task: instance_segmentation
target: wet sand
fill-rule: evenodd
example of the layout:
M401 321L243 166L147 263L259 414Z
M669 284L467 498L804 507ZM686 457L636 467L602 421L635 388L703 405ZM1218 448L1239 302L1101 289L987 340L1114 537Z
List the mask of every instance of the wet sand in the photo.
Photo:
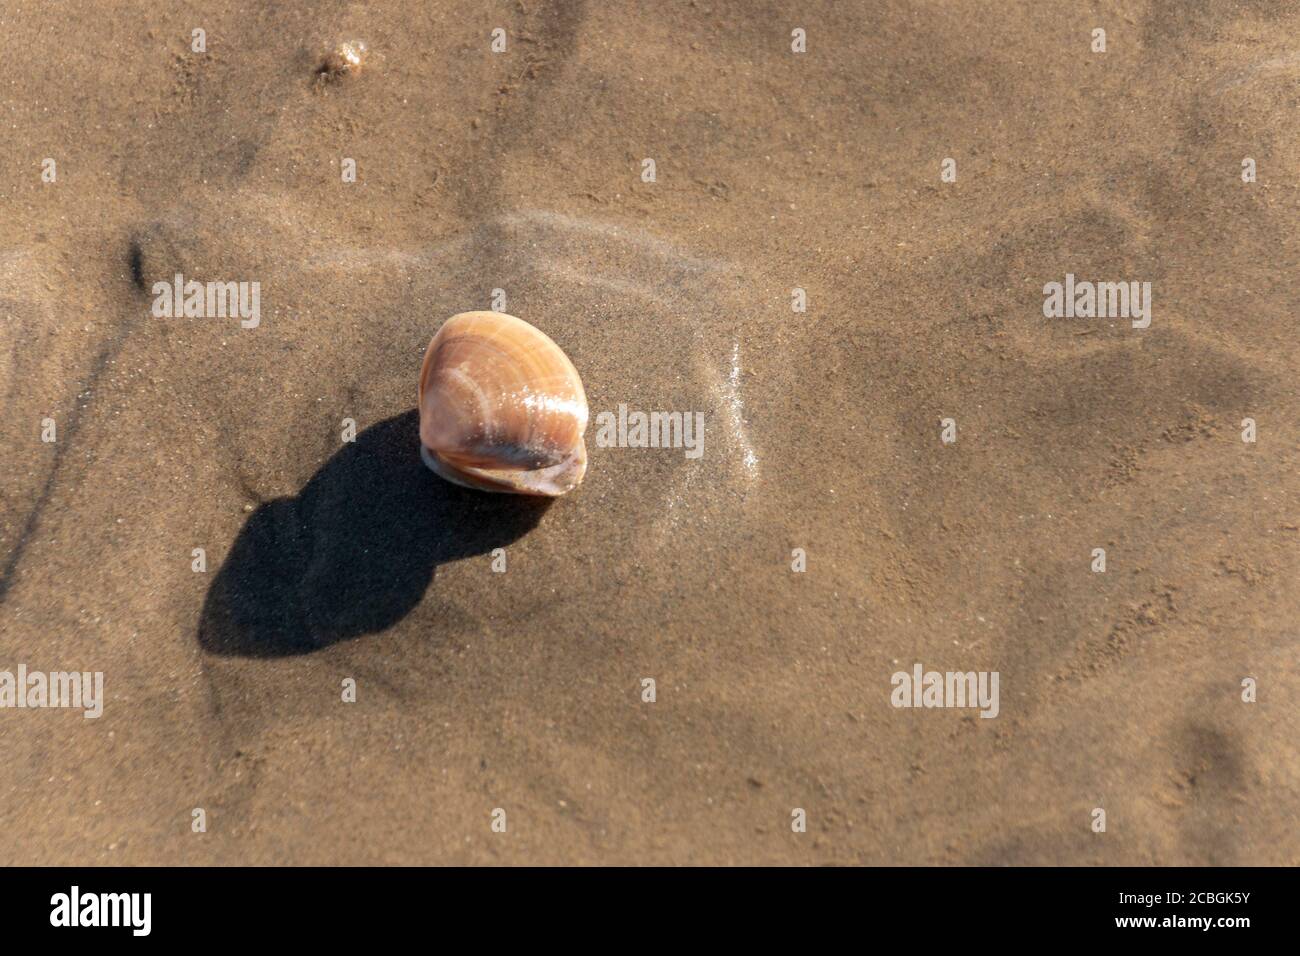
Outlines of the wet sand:
M666 3L252 3L224 0L178 12L147 4L7 4L3 17L0 417L0 669L103 671L105 713L0 709L0 862L13 863L1300 864L1300 674L1297 180L1300 10L1294 3L1034 2ZM413 408L422 350L446 316L489 306L500 288L507 308L556 339L581 372L591 407L704 412L704 452L596 446L582 487L550 505L449 487L419 463ZM1152 283L1152 321L1043 317L1043 285L1071 275ZM892 707L892 673L925 669L999 672L1000 713ZM260 320L153 317L153 283L186 278L260 283ZM360 38L371 51L359 74L321 79L325 51ZM807 30L807 53L791 52L792 29Z

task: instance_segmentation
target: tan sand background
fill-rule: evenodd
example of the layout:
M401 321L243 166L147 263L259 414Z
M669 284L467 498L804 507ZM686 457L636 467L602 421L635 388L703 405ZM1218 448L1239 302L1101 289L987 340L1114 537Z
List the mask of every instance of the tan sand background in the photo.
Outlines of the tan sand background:
M108 701L99 721L64 711L0 711L0 863L1300 864L1298 496L1297 178L1300 174L1300 5L1280 0L822 2L45 2L7 0L0 12L1 319L0 668L103 670ZM445 316L488 306L493 290L563 346L582 373L592 407L705 411L706 453L595 447L584 486L549 508L452 490L418 465L411 412L422 349ZM1067 274L1153 283L1153 324L1042 317L1042 286ZM180 270L188 278L260 281L261 327L224 319L153 319L148 288ZM1002 713L891 708L890 674L918 662L937 670L998 670ZM373 51L361 75L317 83L323 51L358 37ZM939 442L941 418L957 419L957 444ZM490 549L505 546L509 571L492 574ZM507 30L507 53L489 52L492 28ZM1090 571L1092 548L1107 548L1108 572ZM341 444L342 419L358 422L360 441ZM358 161L358 183L341 182L342 158ZM791 572L791 549L807 549L808 572ZM808 312L791 311L791 288L807 289ZM1259 681L1258 703L1239 699L1246 676ZM807 30L808 53L790 52L793 28ZM957 183L939 181L944 157L957 159ZM1258 443L1240 441L1244 417L1258 421ZM1107 29L1107 53L1090 52L1093 28ZM193 808L207 810L208 833L191 833ZM45 416L58 422L58 442L39 441ZM507 810L508 833L489 831L495 807ZM1242 158L1257 160L1258 182L1241 182ZM791 832L794 807L808 811L808 833ZM207 549L208 572L190 570L194 547ZM1107 833L1091 832L1094 807L1107 809ZM207 53L190 52L193 28L206 30Z

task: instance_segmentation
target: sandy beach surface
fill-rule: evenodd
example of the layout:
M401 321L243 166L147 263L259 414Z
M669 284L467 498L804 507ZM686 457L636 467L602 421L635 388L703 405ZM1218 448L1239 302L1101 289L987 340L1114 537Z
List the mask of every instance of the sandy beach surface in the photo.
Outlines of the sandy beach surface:
M0 670L103 672L103 716L52 708L0 709L0 862L51 864L1300 864L1300 477L1300 243L1300 6L1288 0L745 2L43 2L7 0L0 12L0 391ZM418 370L428 339L450 314L492 307L496 303L551 335L580 369L591 408L703 412L704 450L588 446L591 467L580 489L552 503L454 489L420 464L414 408ZM1078 279L1151 283L1149 328L1122 317L1044 317L1044 285ZM893 673L926 670L999 674L999 710L893 707ZM155 283L184 279L259 283L260 319L154 316ZM361 70L331 70L327 52L351 40L368 46Z

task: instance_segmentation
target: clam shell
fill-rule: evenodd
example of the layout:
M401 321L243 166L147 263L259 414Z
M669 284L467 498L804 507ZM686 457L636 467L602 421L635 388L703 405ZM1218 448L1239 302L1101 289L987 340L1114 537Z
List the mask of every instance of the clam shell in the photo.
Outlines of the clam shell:
M425 464L442 477L459 485L483 490L546 496L561 496L579 485L585 473L587 458L583 437L589 413L583 384L571 361L549 337L525 321L504 313L480 311L457 314L446 321L431 341L424 358L419 385L420 450Z

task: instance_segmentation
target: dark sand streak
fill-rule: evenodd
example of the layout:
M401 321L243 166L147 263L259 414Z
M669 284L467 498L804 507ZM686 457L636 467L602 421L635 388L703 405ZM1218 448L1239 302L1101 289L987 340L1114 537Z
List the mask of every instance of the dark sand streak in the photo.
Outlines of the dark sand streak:
M83 415L89 404L89 399L83 404L75 400L66 425L61 426L62 435L55 442L54 461L35 503L28 514L16 543L6 558L0 577L0 606L4 603L15 578L18 567L39 525L42 514L49 502L66 455L79 431ZM79 387L77 392L86 391L93 395L104 372L112 358L121 350L135 323L129 323L104 345L96 358L89 376L88 385L83 389Z

